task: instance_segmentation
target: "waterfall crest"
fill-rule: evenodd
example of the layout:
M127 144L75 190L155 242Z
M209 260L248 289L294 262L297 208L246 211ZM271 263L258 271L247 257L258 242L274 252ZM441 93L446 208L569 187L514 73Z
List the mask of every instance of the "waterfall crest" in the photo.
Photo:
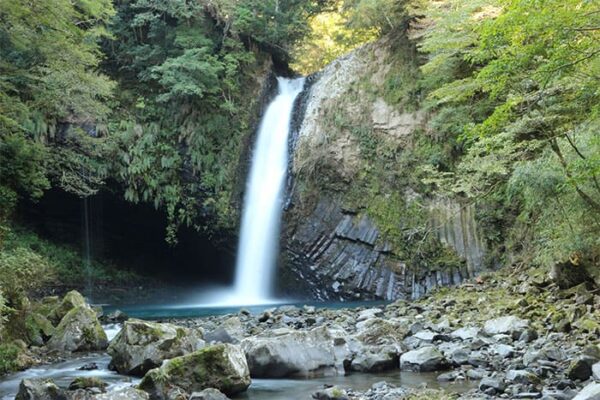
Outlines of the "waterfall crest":
M269 105L262 119L253 154L250 172L248 177L244 203L236 266L234 298L241 304L257 304L267 302L272 296L272 289L275 276L285 181L288 164L288 139L294 102L304 85L304 78L290 79L278 77L278 94Z

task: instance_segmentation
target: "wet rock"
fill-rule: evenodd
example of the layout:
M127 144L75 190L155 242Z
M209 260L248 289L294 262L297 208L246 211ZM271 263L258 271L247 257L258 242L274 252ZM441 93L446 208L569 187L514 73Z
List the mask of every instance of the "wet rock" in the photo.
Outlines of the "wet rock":
M50 380L38 379L23 379L19 386L19 390L14 400L68 400L65 391L59 388L55 383Z
M312 398L316 400L347 400L349 399L348 395L346 391L336 386L324 389L316 392L312 394Z
M194 392L189 398L189 400L229 400L229 398L220 391L216 389L212 388L208 388L198 392Z
M458 371L452 371L450 372L449 372L438 375L437 380L440 382L451 382L457 380L458 378L462 376L462 374Z
M334 347L334 341L328 330L324 328L317 328L309 331L297 331L285 330L276 336L260 336L247 338L242 341L241 346L246 355L252 377L261 378L277 378L290 376L307 377L312 377L334 372L343 373L343 360L338 360Z
M400 368L403 370L408 370L418 372L422 372L437 371L445 369L448 367L448 362L441 352L431 345L420 349L407 352L400 357Z
M78 368L78 370L85 371L89 371L96 370L98 369L98 365L96 363L92 362L90 363L84 364L84 365Z
M572 400L600 400L600 383L590 383L581 390Z
M98 320L96 313L88 305L84 304L73 308L68 312L64 316L56 328L54 333L47 345L50 349L62 351L91 351L104 350L108 345L107 337Z
M506 316L498 318L485 322L484 331L487 335L492 336L498 334L506 334L513 335L516 333L521 334L529 325L529 321L519 318L515 316Z
M140 383L139 388L149 393L152 399L168 399L170 390L177 389L187 394L201 391L208 388L214 388L229 396L246 390L251 383L249 369L243 352L239 346L228 344L220 344L206 347L191 354L167 360L160 368L153 369L146 374Z
M350 368L352 371L365 372L380 372L397 368L399 359L399 351L397 347L387 345L389 346L372 346L362 352L354 357L351 362Z
M122 329L113 340L108 348L108 352L112 357L110 367L120 373L138 376L142 376L151 369L160 366L164 360L184 355L200 349L205 346L201 333L197 330L164 323L157 323L135 319L131 319L125 322Z

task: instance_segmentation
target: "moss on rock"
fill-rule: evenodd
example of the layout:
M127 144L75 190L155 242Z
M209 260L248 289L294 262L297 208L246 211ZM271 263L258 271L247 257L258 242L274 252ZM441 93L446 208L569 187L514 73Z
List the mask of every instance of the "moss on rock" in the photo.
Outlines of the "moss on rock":
M140 383L139 388L149 393L152 399L166 399L170 390L177 388L189 394L195 391L200 391L207 388L215 388L229 396L246 390L251 383L249 371L245 356L241 349L237 346L229 344L219 344L202 349L191 354L169 360L162 367L149 371Z

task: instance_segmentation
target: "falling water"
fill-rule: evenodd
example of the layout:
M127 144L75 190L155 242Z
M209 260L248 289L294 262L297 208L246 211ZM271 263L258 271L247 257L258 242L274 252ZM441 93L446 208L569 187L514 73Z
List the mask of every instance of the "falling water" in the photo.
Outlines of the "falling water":
M88 197L83 197L83 202L83 259L85 275L85 294L89 302L92 301L93 287L91 265L91 240L90 217L90 206Z
M288 138L294 101L303 88L304 78L293 79L277 78L279 90L278 94L268 107L262 120L253 156L250 173L248 178L237 259L235 286L235 298L241 304L256 304L268 301L272 294L272 289L275 273L283 198L283 190L288 164Z

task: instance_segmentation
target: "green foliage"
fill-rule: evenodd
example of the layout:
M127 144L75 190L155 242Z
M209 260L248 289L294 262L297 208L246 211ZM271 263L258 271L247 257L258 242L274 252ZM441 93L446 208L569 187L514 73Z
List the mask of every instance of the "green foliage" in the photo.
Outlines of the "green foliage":
M0 376L14 371L19 368L19 363L17 359L22 350L19 347L12 343L0 343Z
M320 13L310 18L308 22L310 31L301 41L297 42L292 54L294 61L291 66L294 70L304 74L309 74L318 71L337 58L349 52L363 44L373 40L377 37L378 31L373 28L353 28L349 26L350 11L344 9L343 2L339 1L332 10Z
M599 93L596 85L600 74L600 10L595 2L544 0L484 0L480 1L448 0L430 4L425 13L431 21L419 48L430 56L423 68L423 86L429 90L429 106L438 116L431 121L443 135L460 140L467 152L455 169L449 172L431 169L427 182L480 203L484 209L493 210L485 204L503 203L503 217L495 216L491 219L511 221L510 213L518 213L508 240L512 249L532 253L536 262L550 264L578 252L593 258L597 248L599 227L595 222L600 215L597 137ZM458 115L459 119L443 120L442 115Z
M20 301L21 297L32 291L39 289L52 280L51 268L49 262L41 256L30 249L21 248L3 250L0 254L0 288L6 297L9 304L15 305Z
M91 273L94 281L110 284L119 284L139 280L138 276L131 272L120 269L106 261L92 260L89 267L90 271L84 268L84 260L80 252L68 246L58 244L42 239L34 233L21 227L13 225L7 231L4 246L0 252L0 256L6 268L10 269L10 280L16 280L23 274L33 274L36 268L43 269L47 273L33 276L32 282L18 285L23 288L29 285L34 285L29 290L44 285L58 282L68 287L76 287L86 280L87 274ZM10 284L0 275L0 288ZM25 271L21 271L21 266L26 267ZM34 265L36 261L40 265ZM6 291L5 295L9 297Z
M19 133L15 133L0 137L0 158L2 162L0 166L0 180L2 184L0 191L2 193L0 197L5 210L12 208L14 205L14 200L16 192L34 199L42 196L44 190L49 187L49 183L46 177L45 162L47 156L47 152L44 146L38 143L26 139L24 135Z

